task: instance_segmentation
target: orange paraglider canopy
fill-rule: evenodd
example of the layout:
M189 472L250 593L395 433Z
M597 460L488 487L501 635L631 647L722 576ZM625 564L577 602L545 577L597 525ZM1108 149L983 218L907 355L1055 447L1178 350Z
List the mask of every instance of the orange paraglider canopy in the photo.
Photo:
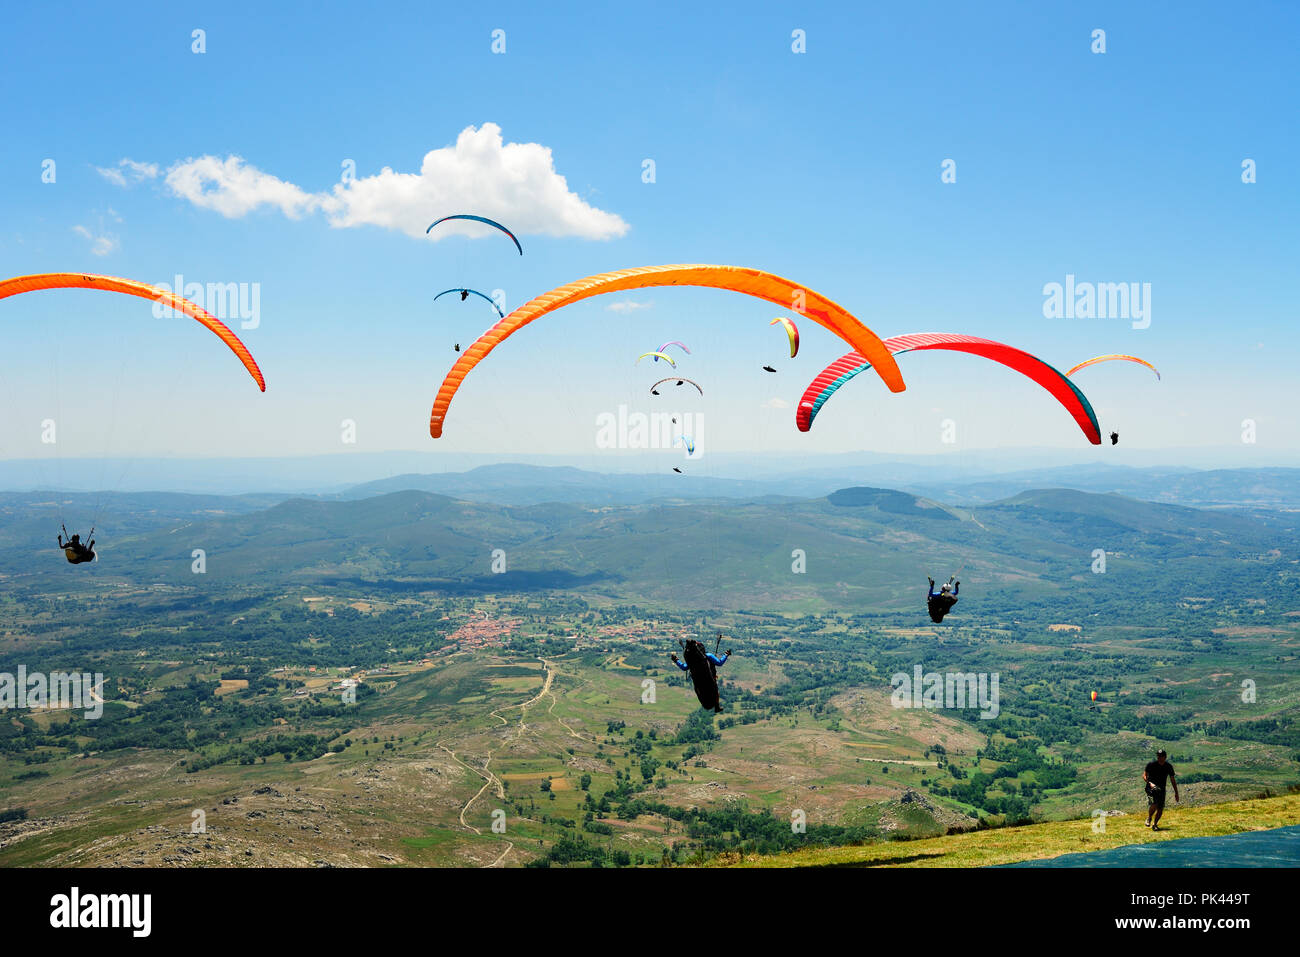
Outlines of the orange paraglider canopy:
M220 338L235 354L264 393L266 387L264 378L258 365L245 345L226 325L196 304L178 295L138 281L107 276L75 273L44 273L10 278L0 281L0 299L36 290L70 288L98 289L130 295L160 303L193 318Z
M430 435L440 438L449 404L469 372L505 339L530 322L564 306L597 295L640 288L678 285L717 288L743 293L798 311L842 338L869 361L893 392L902 392L906 387L895 361L878 336L844 308L803 286L757 269L720 265L681 264L631 268L587 277L540 295L498 321L458 358L441 385L431 412Z

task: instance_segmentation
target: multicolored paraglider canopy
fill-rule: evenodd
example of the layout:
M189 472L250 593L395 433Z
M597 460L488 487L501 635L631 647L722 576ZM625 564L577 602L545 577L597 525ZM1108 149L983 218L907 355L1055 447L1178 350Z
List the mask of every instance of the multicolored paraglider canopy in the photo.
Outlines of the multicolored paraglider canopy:
M1046 389L1068 410L1091 443L1095 445L1101 444L1100 428L1093 410L1085 395L1065 376L1043 361L1019 349L987 339L956 334L925 333L891 337L883 343L893 356L907 352L938 349L962 352L985 357L1022 373ZM808 432L816 416L827 400L848 381L872 366L860 353L848 353L829 365L813 379L801 398L796 413L796 423L799 431Z
M1070 376L1077 371L1098 363L1119 360L1133 362L1145 366L1155 373L1159 381L1161 377L1159 371L1148 361L1135 356L1123 354L1109 354L1095 357L1084 361L1067 370L1066 376Z
M769 325L783 324L788 337L791 359L797 356L800 342L798 329L790 319L783 317L778 317L771 320Z
M671 345L675 345L681 348L686 354L690 355L691 353L690 349L683 343L677 340L673 340L664 343L658 348L657 352L662 354L666 352L667 347ZM656 357L655 362L659 361Z

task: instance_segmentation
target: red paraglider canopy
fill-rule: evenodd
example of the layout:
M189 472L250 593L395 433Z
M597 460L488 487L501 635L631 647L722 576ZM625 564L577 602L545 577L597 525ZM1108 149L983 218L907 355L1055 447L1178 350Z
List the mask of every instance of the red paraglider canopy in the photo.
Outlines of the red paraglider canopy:
M1020 372L1035 381L1052 394L1069 412L1092 444L1101 445L1100 429L1095 415L1086 397L1067 377L1037 357L1014 347L978 337L955 334L922 333L892 337L882 341L893 356L906 352L936 349L964 352L985 357ZM851 378L871 367L865 358L856 352L851 352L832 363L814 378L803 395L796 411L796 424L800 431L809 431L818 411L835 391Z

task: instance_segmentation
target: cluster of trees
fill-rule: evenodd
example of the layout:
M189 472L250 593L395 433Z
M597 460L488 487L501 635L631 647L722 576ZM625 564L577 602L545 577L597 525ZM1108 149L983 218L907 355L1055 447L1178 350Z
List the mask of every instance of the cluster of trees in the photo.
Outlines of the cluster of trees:
M617 809L617 817L631 821L642 815L659 815L680 823L696 848L709 853L728 851L769 854L811 845L835 846L861 843L880 836L879 830L871 825L844 825L810 824L803 833L796 831L790 820L778 818L769 810L751 810L744 801L711 808L684 808L636 797L623 802Z
M265 738L231 747L217 752L186 760L185 767L187 773L194 773L221 764L235 762L246 765L255 764L259 758L265 763L266 758L276 754L282 755L285 761L302 760L312 760L326 754L328 738L312 734L290 735L277 734Z
M618 849L611 849L601 845L587 843L581 834L571 836L565 835L548 849L546 855L529 863L528 867L549 867L553 864L568 865L578 863L588 863L594 867L627 867L632 865L632 857L629 851Z
M1065 762L1053 760L1041 752L1039 741L1030 738L1008 742L1001 746L993 745L977 753L977 757L1004 763L992 772L974 771L967 776L952 766L948 766L956 781L950 786L935 784L930 789L932 793L948 797L1002 817L1010 824L1029 820L1032 805L1042 800L1044 791L1069 787L1077 778L1077 769ZM1032 780L1017 782L1018 778L1032 771ZM989 793L995 788L1002 793Z
M47 729L20 713L15 721L0 722L0 752L21 753L27 763L45 763L61 750L68 753L105 752L133 748L192 752L195 756L187 760L187 771L193 772L222 763L236 762L250 764L278 753L288 760L308 760L322 755L332 735L274 735L245 742L247 735L259 735L279 720L301 723L344 717L346 707L338 699L281 701L276 697L253 698L253 687L242 693L242 700L215 695L218 684L191 679L186 685L165 689L133 710L111 699L100 718L88 721L81 711L71 711L67 721L54 723ZM363 696L373 693L362 687Z
M1231 722L1224 720L1206 723L1197 723L1192 727L1211 737L1223 737L1291 747L1300 746L1300 727L1291 722L1274 718L1245 722Z
M697 709L691 712L678 730L670 743L677 746L686 745L697 745L718 740L720 736L714 725L712 712L707 712L702 709ZM690 755L684 755L682 760L689 760Z

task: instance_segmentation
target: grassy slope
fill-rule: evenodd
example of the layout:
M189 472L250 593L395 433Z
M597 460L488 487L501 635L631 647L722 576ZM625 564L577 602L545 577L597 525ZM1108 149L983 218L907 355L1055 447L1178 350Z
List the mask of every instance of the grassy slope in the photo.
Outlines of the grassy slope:
M1044 823L1014 828L984 830L920 840L877 843L864 846L805 850L772 856L749 855L742 862L734 857L719 863L755 867L898 866L942 867L980 867L1056 857L1064 854L1094 851L1147 842L1222 835L1300 824L1300 793L1285 796L1195 807L1173 804L1168 807L1159 834L1146 829L1143 811L1107 819L1105 834L1093 833L1091 819Z

